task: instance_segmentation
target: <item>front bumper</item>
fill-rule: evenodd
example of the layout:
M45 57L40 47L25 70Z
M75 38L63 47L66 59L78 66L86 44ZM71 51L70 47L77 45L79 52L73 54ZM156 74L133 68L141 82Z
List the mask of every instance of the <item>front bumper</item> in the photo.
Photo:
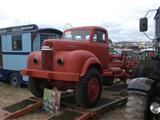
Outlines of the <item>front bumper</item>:
M62 72L48 71L39 70L27 69L22 69L20 72L21 75L26 76L41 78L52 80L67 81L72 81L74 82L79 81L79 74L77 73L70 73Z

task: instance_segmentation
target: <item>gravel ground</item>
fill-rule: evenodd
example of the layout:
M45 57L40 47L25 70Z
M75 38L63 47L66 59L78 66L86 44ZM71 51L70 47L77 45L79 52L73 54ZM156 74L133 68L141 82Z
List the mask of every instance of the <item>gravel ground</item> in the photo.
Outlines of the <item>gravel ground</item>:
M6 84L2 84L1 86L0 84L0 108L2 108L17 102L29 97L29 96L33 96L32 95L28 89L26 88L16 88ZM124 120L124 114L125 106L121 108L117 108L117 109L105 114L102 116L101 116L99 120ZM35 111L33 112L28 114L24 116L17 119L15 120L43 120L47 118L47 114L41 111Z

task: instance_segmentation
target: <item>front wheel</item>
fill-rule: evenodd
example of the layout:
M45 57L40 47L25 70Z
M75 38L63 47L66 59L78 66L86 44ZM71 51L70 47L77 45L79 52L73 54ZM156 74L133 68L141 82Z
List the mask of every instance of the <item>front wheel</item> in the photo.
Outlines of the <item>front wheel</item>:
M84 77L80 79L80 80L76 85L76 103L81 106L84 107L92 107L96 106L100 98L102 89L102 79L100 73L95 69L92 68L90 69L89 70Z
M37 97L43 97L44 88L50 88L50 87L47 80L42 79L38 78L29 78L28 86L32 94Z

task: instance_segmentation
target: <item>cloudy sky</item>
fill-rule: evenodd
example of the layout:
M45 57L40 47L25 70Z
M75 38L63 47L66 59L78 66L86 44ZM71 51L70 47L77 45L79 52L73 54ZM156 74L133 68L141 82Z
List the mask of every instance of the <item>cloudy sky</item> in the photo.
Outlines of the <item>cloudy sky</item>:
M63 30L66 24L70 24L74 27L79 26L87 26L91 25L103 27L107 29L109 33L109 37L114 41L135 41L148 40L143 34L139 32L139 18L144 16L147 11L151 9L157 9L160 5L160 0L0 0L0 28L8 27L13 26L19 25L30 24L34 23L42 27L52 27ZM148 34L153 38L154 32L154 25L153 18L155 13L153 12L147 16L152 19L149 20L149 29Z

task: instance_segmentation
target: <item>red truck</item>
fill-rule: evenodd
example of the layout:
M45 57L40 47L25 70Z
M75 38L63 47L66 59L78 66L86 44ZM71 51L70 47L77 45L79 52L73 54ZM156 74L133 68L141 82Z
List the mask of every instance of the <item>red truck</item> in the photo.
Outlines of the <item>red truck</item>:
M27 69L22 69L20 75L29 76L29 87L32 93L33 94L38 97L42 97L44 88L54 89L55 88L61 91L64 91L68 89L74 89L75 91L76 101L77 105L85 107L92 107L96 106L101 96L102 88L103 83L112 85L114 78L119 78L123 80L129 78L130 78L131 69L127 67L127 61L123 55L120 56L113 60L112 55L109 54L108 37L108 32L103 28L95 26L88 26L82 27L72 28L64 31L62 39L58 40L52 39L44 40L41 51L31 52L28 57L28 64Z

